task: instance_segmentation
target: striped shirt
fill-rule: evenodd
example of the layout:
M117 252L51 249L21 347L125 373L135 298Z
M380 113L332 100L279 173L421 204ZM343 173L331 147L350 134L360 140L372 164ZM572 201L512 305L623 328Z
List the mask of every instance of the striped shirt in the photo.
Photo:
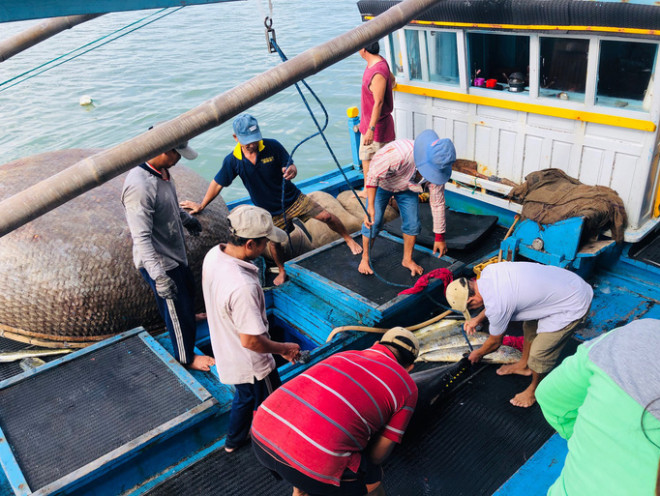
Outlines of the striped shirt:
M414 182L415 174L417 170L414 161L414 141L407 139L399 139L388 144L378 151L373 157L369 167L368 175L365 181L366 187L371 188L379 187L383 189L394 193L409 190L419 193L423 191L422 186ZM444 185L429 184L430 204L433 220L433 233L446 233Z
M380 435L399 444L412 415L417 399L417 387L407 371L397 362L389 349L379 343L366 350L341 352L328 358L286 383L267 398L255 414L252 426L252 435L255 441L280 460L307 476L324 483L338 486L345 468L356 472L360 464L361 454L371 439Z

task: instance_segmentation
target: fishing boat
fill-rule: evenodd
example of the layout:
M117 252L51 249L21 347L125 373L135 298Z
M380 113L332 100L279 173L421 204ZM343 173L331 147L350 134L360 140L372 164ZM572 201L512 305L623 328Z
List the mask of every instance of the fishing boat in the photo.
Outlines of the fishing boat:
M582 342L640 317L660 318L660 286L658 146L660 99L654 72L658 55L660 8L652 2L512 0L382 1L363 0L356 3L365 23L346 35L292 59L261 78L205 104L204 112L192 111L163 125L157 133L143 135L72 166L78 175L90 167L102 172L73 186L61 185L59 199L41 202L30 187L23 195L38 201L11 198L2 202L3 207L29 204L28 211L0 218L0 234L4 234L111 177L228 119L271 94L384 36L385 55L397 79L394 114L398 138L413 138L429 127L454 141L461 164L446 187L449 253L438 260L420 236L414 259L427 270L446 268L456 276L473 274L496 259L537 261L578 271L594 288L594 300L587 324L564 350L569 354ZM233 390L219 382L216 374L185 370L172 357L169 338L137 327L25 371L15 364L3 368L0 386L0 495L55 494L141 495L202 494L290 494L290 487L273 479L244 448L228 456L222 449ZM413 421L404 440L384 466L386 493L405 495L454 494L543 495L561 470L567 444L546 424L538 407L523 410L512 407L506 400L524 384L524 378L497 378L493 366L460 364L447 370L433 407ZM378 237L371 258L380 278L357 276L357 263L340 240L320 246L287 262L288 283L265 292L273 338L297 342L311 354L309 362L279 365L284 382L334 352L370 346L378 335L347 329L353 327L412 326L436 316L446 308L441 281L432 282L422 294L400 295L401 287L414 283L398 263L401 242L395 221ZM556 167L584 184L611 187L620 196L629 220L617 243L615 228L585 237L585 218L577 217L542 225L530 220L515 222L523 207L507 196L528 174ZM353 163L297 184L304 193L322 191L335 197L362 184L357 155L356 113L349 110L347 144L353 150ZM38 11L30 2L10 3L6 20L43 16L90 15L125 8L120 1L101 8L95 2L49 3L48 10ZM197 348L210 351L207 323L200 321ZM133 2L135 8L166 6L177 2ZM4 349L25 347L1 337ZM249 199L228 203L229 209Z

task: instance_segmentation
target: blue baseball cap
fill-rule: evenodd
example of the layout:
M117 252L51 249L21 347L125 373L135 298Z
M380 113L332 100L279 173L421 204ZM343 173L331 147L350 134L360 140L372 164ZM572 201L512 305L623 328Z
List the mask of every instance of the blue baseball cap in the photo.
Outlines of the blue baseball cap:
M417 169L426 180L434 184L441 185L445 184L450 178L452 171L452 166L456 159L456 153L455 148L451 140L446 138L440 139L436 132L430 129L422 132L414 141L414 160Z
M238 141L241 145L245 145L262 140L262 136L256 119L251 114L242 114L233 121L233 129Z

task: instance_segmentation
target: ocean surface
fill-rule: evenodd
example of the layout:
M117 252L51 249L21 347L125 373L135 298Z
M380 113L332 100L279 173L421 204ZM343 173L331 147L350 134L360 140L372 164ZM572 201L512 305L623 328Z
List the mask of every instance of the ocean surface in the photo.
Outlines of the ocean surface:
M63 32L15 56L0 64L0 163L49 151L72 148L107 148L140 134L153 123L171 119L280 63L279 54L267 52L264 19L270 12L267 0L247 0L173 9L111 13ZM288 59L362 24L355 0L334 0L330 2L312 2L301 0L273 0L272 17L277 42ZM358 105L364 61L355 54L306 80L322 101L330 116L326 136L340 164L351 163L346 108ZM264 136L278 139L290 151L302 140L317 130L294 86L247 110L258 119ZM199 153L198 159L187 163L207 180L211 180L234 145L231 122L227 122L193 139L190 143ZM318 136L301 146L294 155L300 180L337 167L322 139ZM104 37L101 43L149 22L142 27L76 58L27 79L17 76L59 57L58 63L79 52L61 56ZM0 40L7 39L42 20L0 24ZM221 193L229 201L245 196L246 192L239 180ZM90 95L94 105L82 107L79 102L82 95ZM315 101L312 107L319 122L323 122L323 113Z

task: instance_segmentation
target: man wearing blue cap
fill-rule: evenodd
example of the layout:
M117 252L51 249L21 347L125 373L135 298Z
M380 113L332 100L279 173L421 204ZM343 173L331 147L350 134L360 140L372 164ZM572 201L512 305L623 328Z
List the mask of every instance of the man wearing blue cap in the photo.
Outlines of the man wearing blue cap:
M417 234L422 230L418 212L418 194L422 192L422 183L428 182L435 237L433 252L441 256L448 252L444 236L446 230L445 213L444 184L449 180L456 157L454 145L450 139L440 139L433 130L425 130L415 140L403 139L393 141L374 154L365 184L368 200L367 214L362 228L363 242L363 255L358 269L360 273L368 275L374 273L369 263L369 247L382 227L385 208L392 197L396 199L401 215L404 246L402 265L410 270L412 277L423 274L423 268L413 261L412 256Z
M249 114L243 114L236 118L233 123L234 135L237 144L232 153L227 155L220 170L211 183L202 202L182 201L181 206L190 210L193 215L200 212L219 194L223 187L229 186L238 175L242 179L253 204L266 210L272 215L274 225L281 229L292 230L291 220L296 217L303 221L313 218L326 224L344 239L354 255L361 253L362 247L352 238L339 218L302 193L291 181L297 174L296 166L290 162L289 154L279 142L273 139L263 139L257 120ZM279 269L279 275L274 281L275 286L282 284L286 280L281 245L273 243L271 254Z

